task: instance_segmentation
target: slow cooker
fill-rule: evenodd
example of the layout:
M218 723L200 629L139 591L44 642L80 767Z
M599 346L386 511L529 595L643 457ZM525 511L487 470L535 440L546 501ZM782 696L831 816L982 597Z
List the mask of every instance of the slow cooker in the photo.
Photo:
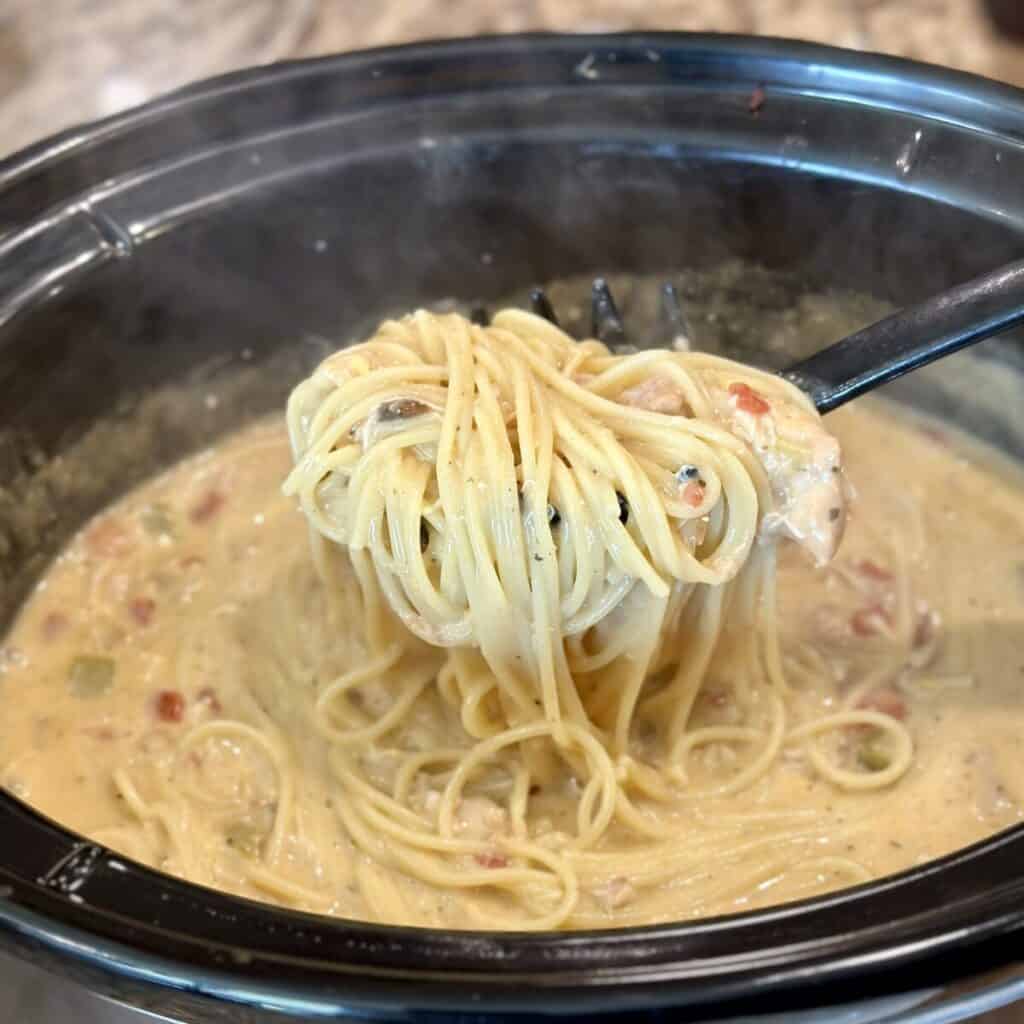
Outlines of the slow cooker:
M244 421L282 405L291 384L329 348L387 313L443 298L487 303L531 283L590 273L672 274L739 260L777 275L795 295L841 288L900 305L1024 253L1024 93L979 78L907 62L774 39L638 33L614 36L525 36L431 43L288 64L226 76L32 147L0 165L0 608L6 624L52 555L86 517L138 480ZM461 933L387 927L294 913L207 890L144 868L74 835L6 794L0 795L0 942L8 955L134 1008L185 1022L311 1019L488 1021L538 1014L574 1019L954 1021L1024 995L1019 949L1024 921L1024 831L1017 829L913 870L847 891L770 910L676 925L576 934ZM1015 456L1024 455L1019 399L1024 362L1015 340L986 343L971 374L950 369L904 384L898 398L946 415ZM993 404L981 379L1010 398Z

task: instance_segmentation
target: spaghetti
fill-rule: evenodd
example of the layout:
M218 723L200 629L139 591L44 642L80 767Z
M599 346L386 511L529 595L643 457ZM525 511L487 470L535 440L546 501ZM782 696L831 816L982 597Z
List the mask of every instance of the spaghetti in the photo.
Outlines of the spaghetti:
M333 355L291 395L287 422L296 461L284 489L297 497L311 527L315 559L338 618L362 623L366 658L323 683L315 703L315 726L328 743L345 831L368 861L441 890L472 890L495 897L484 915L490 927L546 928L594 922L575 916L580 885L614 887L627 859L639 857L650 880L691 877L706 850L762 844L773 855L750 876L755 885L793 869L798 851L811 851L816 830L768 827L766 838L738 841L765 824L753 818L702 828L695 817L701 804L756 786L777 760L795 747L830 784L855 791L889 786L906 772L914 752L908 731L895 717L850 705L797 725L791 724L774 608L774 531L796 538L817 555L837 544L843 510L837 451L804 395L776 377L705 354L659 351L619 357L594 340L577 343L544 319L509 309L486 327L424 312L383 324L373 339ZM877 729L885 768L840 767L833 748L857 726ZM694 709L709 680L728 680L740 721L696 726ZM368 901L386 919L409 919L400 895L376 867L359 874ZM687 765L698 749L712 750L735 766L711 789L694 784ZM545 793L573 794L574 813L556 827L538 828ZM850 859L827 858L829 869L860 879L866 870Z

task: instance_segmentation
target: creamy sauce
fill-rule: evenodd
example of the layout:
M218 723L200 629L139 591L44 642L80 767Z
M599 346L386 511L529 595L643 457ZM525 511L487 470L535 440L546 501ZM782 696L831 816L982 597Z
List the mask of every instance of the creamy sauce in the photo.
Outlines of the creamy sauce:
M462 927L486 926L490 893L436 889L375 863L354 848L340 820L326 742L310 724L318 686L361 650L359 636L340 636L313 567L304 520L279 489L291 461L283 426L277 420L252 427L140 488L86 526L41 581L0 651L0 784L57 821L145 863L212 887L346 917ZM894 786L867 793L841 792L817 775L804 758L785 754L755 786L733 796L670 809L725 826L742 816L730 854L698 870L700 850L651 882L636 856L625 856L620 874L590 881L584 871L575 927L636 924L745 909L824 891L927 861L1016 824L1024 813L1024 498L1016 469L951 432L868 403L830 416L856 496L845 537L834 565L819 570L789 551L779 574L779 613L794 721L819 715L862 686L864 705L902 719L914 738L914 764ZM899 601L914 606L915 635L909 660L876 675ZM698 785L733 772L736 747L709 743L690 755L690 775ZM576 810L571 786L540 793L530 823L553 834ZM711 679L696 712L702 724L734 722L725 682ZM467 798L459 812L467 835L502 828L494 803ZM868 738L851 729L829 754L872 763ZM764 853L774 844L798 865L792 871ZM423 729L438 728L424 711ZM274 871L264 869L273 846Z

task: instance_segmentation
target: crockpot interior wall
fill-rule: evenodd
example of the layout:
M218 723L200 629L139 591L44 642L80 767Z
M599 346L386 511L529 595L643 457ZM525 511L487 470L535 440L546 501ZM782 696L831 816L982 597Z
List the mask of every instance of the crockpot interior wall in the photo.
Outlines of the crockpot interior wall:
M491 301L519 287L577 273L682 271L738 258L786 272L797 290L854 289L900 304L1011 257L1015 244L1008 228L937 202L855 182L749 164L697 159L671 147L562 141L537 145L489 140L392 149L373 158L337 162L328 170L298 174L219 203L136 246L131 258L110 263L71 285L61 296L13 319L0 344L0 381L5 397L0 443L0 621L7 622L42 566L81 521L124 489L246 419L283 405L289 388L336 340L357 336L382 316L444 297Z

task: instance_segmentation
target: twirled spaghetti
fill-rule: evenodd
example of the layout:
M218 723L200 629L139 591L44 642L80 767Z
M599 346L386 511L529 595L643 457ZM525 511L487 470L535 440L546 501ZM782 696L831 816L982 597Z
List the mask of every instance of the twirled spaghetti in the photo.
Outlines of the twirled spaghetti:
M372 339L330 357L291 397L287 419L296 463L286 485L309 519L318 564L333 597L364 624L368 661L330 681L317 700L317 726L333 745L330 763L345 794L340 809L347 831L365 855L435 887L502 891L519 907L500 922L505 927L555 928L573 919L581 869L613 871L623 846L645 841L656 864L676 841L693 843L693 821L657 815L658 804L726 796L756 784L787 746L803 745L814 768L839 787L864 789L888 785L905 772L913 751L906 728L892 717L852 707L791 728L774 613L774 544L758 532L773 521L820 550L822 533L837 540L843 512L837 453L802 394L776 377L708 355L659 351L619 357L594 340L578 343L539 317L510 309L486 327L423 312L384 324ZM881 772L836 767L815 744L818 737L856 726L876 726L894 747ZM691 728L693 707L707 678L729 678L743 722ZM433 750L410 724L421 698L446 705L461 725L462 742ZM730 748L737 756L737 770L710 791L689 784L687 757L702 745ZM576 791L574 820L542 836L533 825L532 795L551 785ZM397 761L390 787L373 783L360 766L361 755L383 742ZM371 720L349 701L365 683L385 679L391 699ZM458 813L473 787L492 817L472 838L459 828ZM807 508L825 496L824 525L809 531Z

